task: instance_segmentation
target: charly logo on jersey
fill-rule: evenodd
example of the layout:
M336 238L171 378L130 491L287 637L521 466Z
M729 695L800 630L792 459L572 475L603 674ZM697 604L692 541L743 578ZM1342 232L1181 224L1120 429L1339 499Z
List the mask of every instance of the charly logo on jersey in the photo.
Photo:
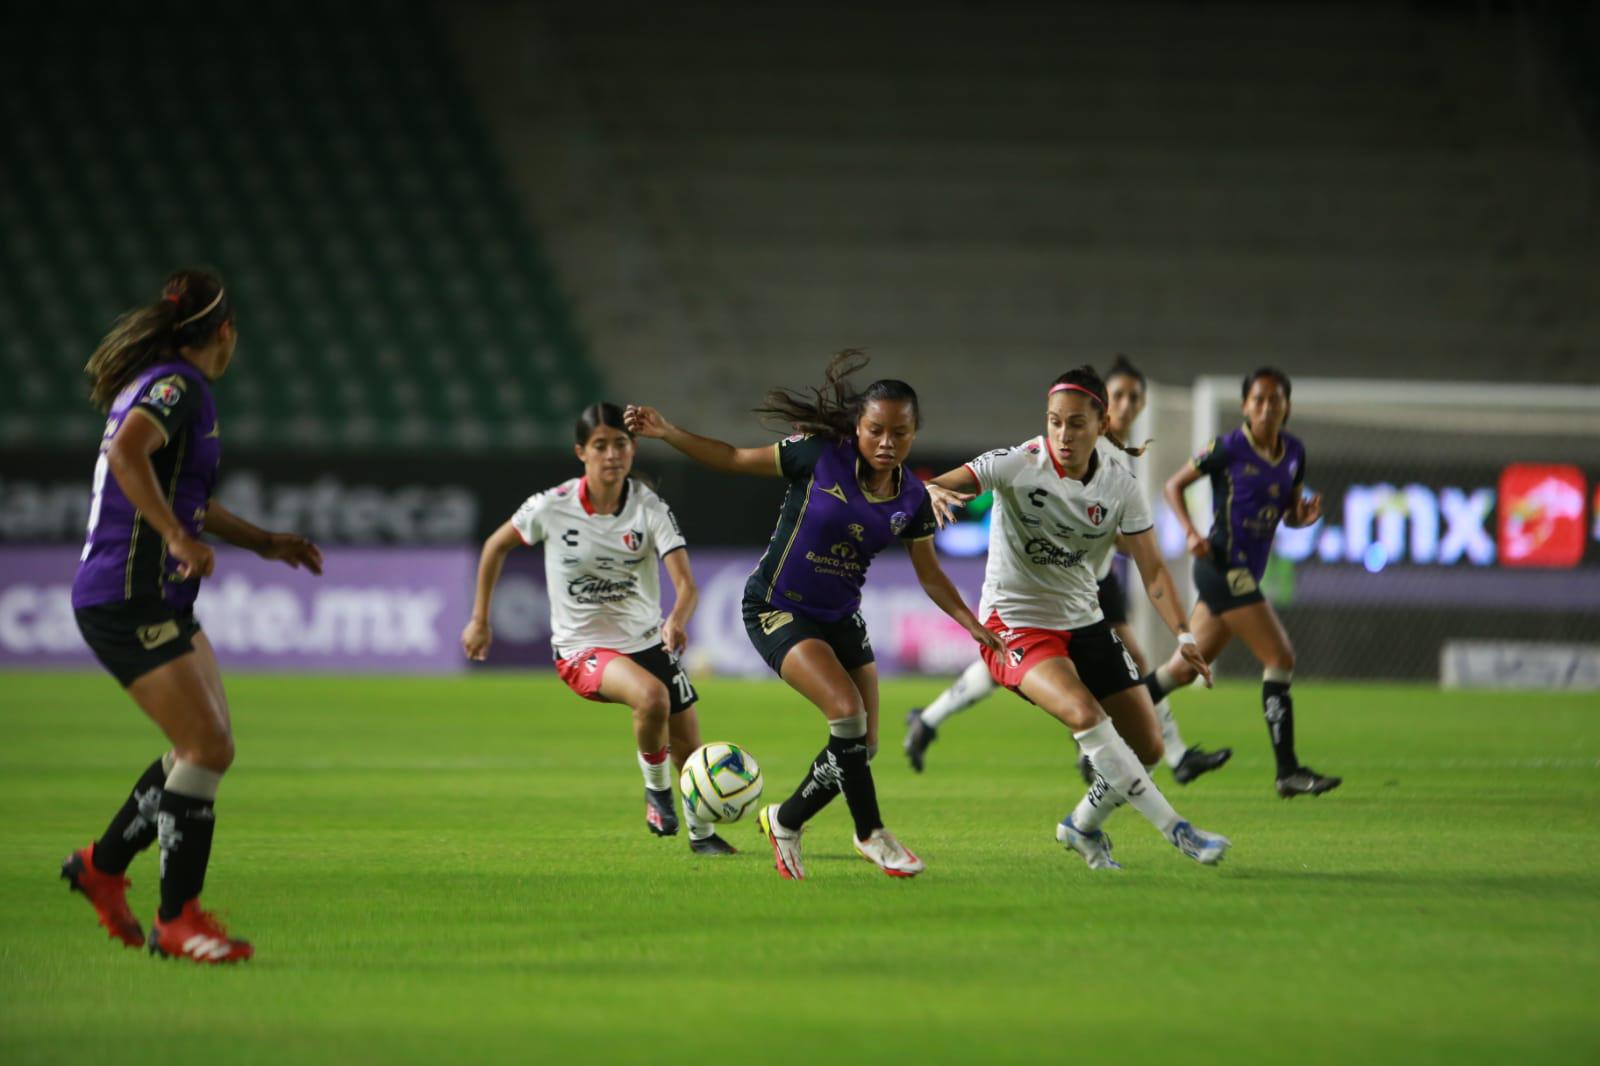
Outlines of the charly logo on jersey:
M161 379L152 384L144 398L146 402L170 411L182 400L184 383L181 375L172 375Z
M909 523L910 517L906 512L898 511L891 516L889 524L890 524L891 533L896 536L903 532Z
M1098 526L1103 522L1106 512L1104 507L1101 504L1097 503L1090 503L1087 508L1087 516L1093 525Z
M644 537L642 531L636 530L630 530L622 535L621 540L622 544L630 551L637 551L643 543Z
M807 439L808 435L804 433L795 433L785 438L783 443L790 444L794 444Z
M864 541L864 526L858 523L851 523L846 526L847 531L852 538L859 542Z
M1025 543L1024 552L1030 561L1038 565L1055 566L1068 569L1079 565L1087 554L1087 549L1062 549L1043 537L1034 537Z

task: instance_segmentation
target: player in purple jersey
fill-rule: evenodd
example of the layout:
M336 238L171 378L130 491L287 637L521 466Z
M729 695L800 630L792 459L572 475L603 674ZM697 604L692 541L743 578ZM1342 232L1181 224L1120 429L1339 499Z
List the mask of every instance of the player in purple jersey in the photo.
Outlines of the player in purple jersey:
M874 655L858 606L872 557L897 540L907 543L923 591L981 645L1000 650L1000 640L981 626L939 565L931 540L936 528L926 489L904 466L921 421L916 393L906 382L884 378L857 392L847 378L867 364L861 353L846 350L828 365L825 386L804 397L783 389L770 391L760 411L799 431L775 446L738 448L681 430L650 407L629 406L628 427L641 436L659 438L699 462L723 471L787 478L789 485L776 530L746 588L743 608L747 634L770 667L822 711L829 721L829 740L792 796L760 811L760 827L773 846L776 868L784 879L804 878L800 836L805 825L842 790L853 817L855 850L893 877L920 874L925 865L883 827L869 761L877 743L879 695Z
M211 501L220 459L220 429L209 385L227 369L238 339L232 308L219 277L191 269L169 277L158 302L122 316L87 362L92 402L108 415L95 472L86 542L71 595L77 623L93 653L167 736L172 748L147 768L100 838L67 858L61 876L87 897L112 937L131 947L144 943L143 931L126 903L126 870L134 856L159 839L161 851L160 907L148 940L152 952L206 964L252 958L251 944L233 937L199 904L213 836L215 791L234 754L229 712L215 656L192 611L200 580L214 570L214 552L198 538L206 532L265 557L321 572L321 554L309 540L290 534L265 532Z
M1213 662L1236 634L1263 665L1262 702L1276 761L1276 788L1280 796L1318 795L1338 787L1343 779L1318 773L1298 761L1295 747L1293 705L1290 690L1295 661L1292 645L1273 607L1259 589L1279 520L1296 529L1313 524L1320 516L1321 496L1303 494L1306 457L1302 442L1282 430L1290 415L1291 382L1281 370L1264 366L1243 378L1243 426L1217 439L1167 481L1163 495L1187 532L1198 599L1189 623L1207 662ZM1191 520L1183 497L1187 487L1204 477L1211 480L1214 520L1209 537L1201 535ZM1160 700L1177 687L1193 682L1195 667L1175 656L1144 680L1153 698Z

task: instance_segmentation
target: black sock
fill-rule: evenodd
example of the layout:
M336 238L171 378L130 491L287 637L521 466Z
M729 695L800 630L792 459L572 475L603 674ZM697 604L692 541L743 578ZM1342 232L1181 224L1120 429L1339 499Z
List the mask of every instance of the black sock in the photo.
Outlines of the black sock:
M1295 751L1293 705L1289 682L1263 681L1262 702L1277 765L1277 776L1282 779L1300 768Z
M159 804L158 828L161 850L160 919L169 921L176 917L188 901L198 897L203 887L214 831L213 801L179 794L168 789L163 791Z
M831 736L828 748L840 770L841 786L854 821L857 840L864 840L875 830L883 827L878 805L874 780L868 761L868 753L865 737L851 738Z
M1155 673L1151 672L1142 678L1142 682L1149 692L1153 704L1159 704L1168 694L1168 690L1163 688Z
M135 856L156 840L157 810L166 774L161 758L157 759L144 772L125 801L94 846L93 865L102 873L117 875L124 873Z
M841 792L841 771L830 748L824 748L815 759L810 770L797 789L780 807L777 819L785 829L797 830L818 813Z

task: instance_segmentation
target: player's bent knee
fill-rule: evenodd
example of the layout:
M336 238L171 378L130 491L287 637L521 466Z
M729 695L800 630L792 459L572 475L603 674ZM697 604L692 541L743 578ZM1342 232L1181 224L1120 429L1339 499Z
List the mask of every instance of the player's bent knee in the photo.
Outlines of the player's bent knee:
M1138 743L1130 745L1141 763L1147 767L1156 765L1164 758L1165 752L1164 744L1160 738L1140 738Z
M670 697L664 685L656 684L634 708L635 712L641 717L653 721L665 721L669 716L671 705Z
M230 733L223 732L205 737L195 744L178 752L178 761L194 764L216 774L225 773L231 766L235 757L235 745Z

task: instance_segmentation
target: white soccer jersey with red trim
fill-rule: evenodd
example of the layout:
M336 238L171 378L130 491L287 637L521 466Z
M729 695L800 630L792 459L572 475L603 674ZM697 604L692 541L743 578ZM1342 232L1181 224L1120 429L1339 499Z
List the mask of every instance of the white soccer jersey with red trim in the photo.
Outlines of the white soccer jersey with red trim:
M1008 626L1069 630L1089 625L1103 618L1097 595L1097 578L1113 554L1118 533L1139 533L1152 528L1151 512L1128 466L1099 457L1087 483L1068 478L1056 462L1042 436L1017 446L989 452L967 464L983 489L994 493L988 557L980 609L982 620L997 612Z
M576 478L529 498L512 516L512 524L527 545L543 543L554 644L557 654L564 658L590 648L606 648L626 653L643 650L661 642L660 558L686 544L671 510L656 493L630 478L622 506L616 515L593 514L583 478Z

